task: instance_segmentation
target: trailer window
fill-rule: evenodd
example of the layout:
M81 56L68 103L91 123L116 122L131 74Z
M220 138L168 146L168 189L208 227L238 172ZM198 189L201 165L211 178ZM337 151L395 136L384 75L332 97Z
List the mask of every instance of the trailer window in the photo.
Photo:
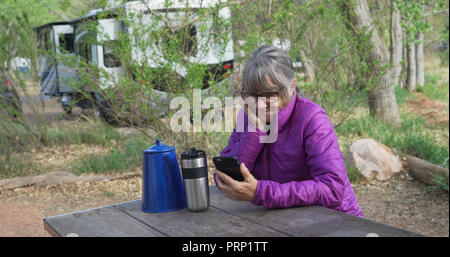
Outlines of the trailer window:
M195 25L190 24L176 30L173 34L170 34L169 29L165 28L168 34L159 42L166 45L162 47L168 47L173 39L176 43L175 48L182 51L185 56L197 56L197 30Z
M116 51L117 47L117 41L107 41L103 46L103 60L105 67L112 68L120 67L121 66L121 62L119 58L116 56L114 52Z
M74 34L72 33L65 34L61 33L59 35L59 46L66 52L70 53L74 53Z

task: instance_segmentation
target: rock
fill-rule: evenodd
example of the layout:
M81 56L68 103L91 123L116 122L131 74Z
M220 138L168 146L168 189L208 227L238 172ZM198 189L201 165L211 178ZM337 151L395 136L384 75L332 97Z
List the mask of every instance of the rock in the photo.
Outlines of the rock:
M401 172L403 168L401 160L393 152L390 148L372 139L368 138L366 139L361 139L354 142L349 148L345 156L345 160L347 167L356 167L363 177L369 182L374 177L380 181L385 181L395 174Z

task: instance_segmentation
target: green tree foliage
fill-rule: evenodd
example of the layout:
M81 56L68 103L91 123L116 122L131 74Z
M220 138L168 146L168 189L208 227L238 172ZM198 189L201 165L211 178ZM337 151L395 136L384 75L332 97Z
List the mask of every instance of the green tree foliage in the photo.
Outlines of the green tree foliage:
M103 0L41 0L37 1L33 0L2 0L0 3L0 14L3 16L12 18L18 16L20 16L25 13L29 18L30 25L34 27L45 23L70 19L86 14L87 11L105 6L107 1Z
M425 17L434 13L438 13L447 10L448 13L448 1L442 0L416 0L412 1L400 0L394 0L396 6L399 10L401 15L402 21L401 23L403 28L407 35L410 35L406 40L414 42L417 34L420 32L428 32L431 28L431 23ZM425 12L426 9L429 13L427 15Z

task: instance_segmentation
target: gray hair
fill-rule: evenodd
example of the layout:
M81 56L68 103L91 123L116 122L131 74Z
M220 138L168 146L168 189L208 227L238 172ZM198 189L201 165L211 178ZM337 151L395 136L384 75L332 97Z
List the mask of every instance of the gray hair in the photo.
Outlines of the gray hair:
M254 92L258 92L271 90L275 90L267 84L266 77L271 80L272 83L279 87L282 92L287 93L290 86L295 78L295 74L291 58L286 52L279 48L272 46L262 46L253 52L246 64L243 74L241 89L241 91Z

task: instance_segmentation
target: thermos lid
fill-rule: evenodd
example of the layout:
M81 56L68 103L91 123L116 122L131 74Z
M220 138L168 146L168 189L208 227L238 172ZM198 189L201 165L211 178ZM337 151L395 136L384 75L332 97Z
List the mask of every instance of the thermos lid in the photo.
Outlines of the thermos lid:
M181 156L182 159L193 159L197 158L204 157L206 156L204 151L195 149L196 148L192 148L187 151L182 153Z
M204 151L195 149L196 148L192 148L187 151L181 154L181 158L182 174L184 179L195 179L199 178L208 177L208 173L206 155Z
M155 145L152 146L145 150L143 150L144 153L149 154L153 154L167 152L175 150L175 147L162 144L162 140L161 139L157 139L159 140L156 140Z

